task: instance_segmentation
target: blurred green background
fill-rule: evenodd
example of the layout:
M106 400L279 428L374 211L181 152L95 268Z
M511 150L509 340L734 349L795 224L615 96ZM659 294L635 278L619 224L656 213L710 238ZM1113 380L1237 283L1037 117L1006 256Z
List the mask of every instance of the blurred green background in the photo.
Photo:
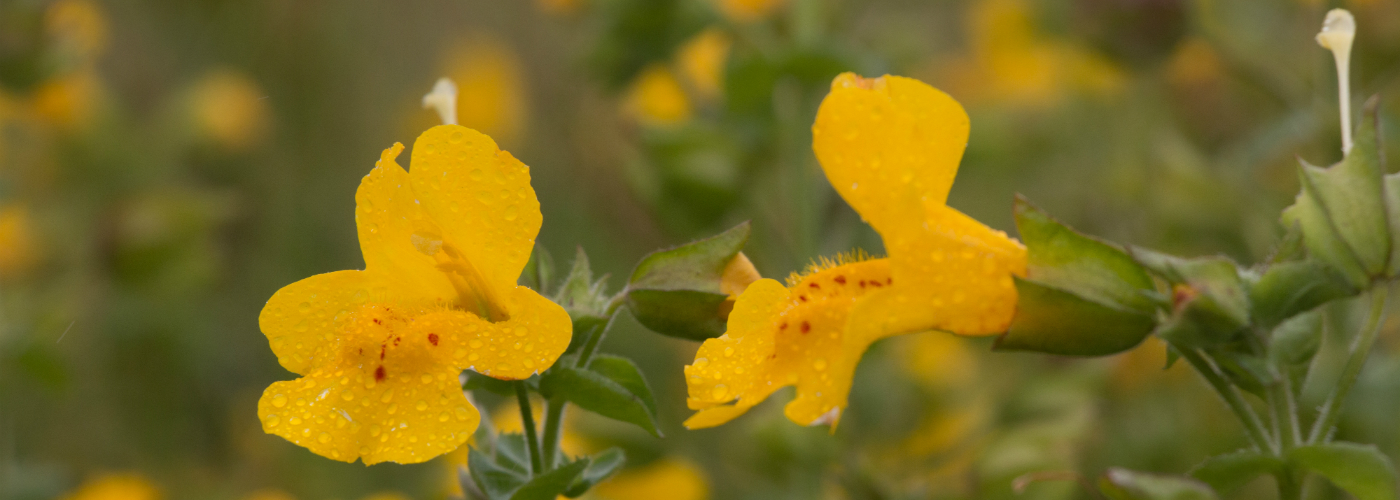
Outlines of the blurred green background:
M1297 191L1296 157L1321 165L1340 159L1333 60L1312 40L1328 7L1349 7L1359 22L1352 77L1356 99L1400 91L1400 5L1392 0L968 0L880 0L184 1L0 0L0 499L59 498L104 473L138 475L169 498L249 498L356 499L388 490L421 500L451 496L451 457L411 466L342 464L261 432L254 405L268 383L293 377L278 365L257 325L258 311L276 289L312 274L363 267L354 227L354 190L384 147L411 140L438 120L418 102L440 75L458 81L461 124L481 129L530 166L546 222L538 239L563 265L576 246L586 249L596 272L624 278L642 255L753 220L755 233L746 251L763 275L780 278L818 257L858 248L880 254L880 238L829 188L810 150L810 124L833 76L842 71L916 77L944 90L968 107L973 131L949 204L997 228L1012 231L1010 201L1018 191L1080 230L1117 241L1188 255L1221 253L1250 264L1267 255L1281 231L1276 217ZM629 451L630 474L593 493L601 498L1091 498L1072 481L1040 481L1016 496L1011 480L1029 472L1074 471L1092 478L1110 464L1173 474L1246 442L1222 404L1181 366L1164 371L1165 349L1154 340L1124 355L1094 360L988 353L989 341L928 333L882 341L864 358L840 429L802 428L781 417L787 392L717 430L686 431L682 371L699 345L652 334L625 316L602 347L637 360L658 396L665 439L575 410L568 426L579 451L618 443ZM1400 323L1391 322L1348 407L1341 434L1400 457ZM1328 340L1304 403L1317 405L1359 320L1350 303L1330 307ZM484 410L508 420L515 407L483 393ZM1259 481L1236 496L1271 495L1272 485ZM1311 484L1312 498L1342 498L1323 484ZM1393 126L1400 104L1383 104L1382 121Z

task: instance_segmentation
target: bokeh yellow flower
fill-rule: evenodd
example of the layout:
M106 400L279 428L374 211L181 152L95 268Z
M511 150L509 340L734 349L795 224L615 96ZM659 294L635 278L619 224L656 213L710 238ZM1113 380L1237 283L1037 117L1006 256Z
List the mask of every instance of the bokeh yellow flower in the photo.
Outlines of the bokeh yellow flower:
M718 28L712 27L704 30L681 46L677 54L677 64L680 73L699 98L706 99L713 99L719 96L723 85L725 67L732 41L726 33Z
M86 0L58 0L49 5L45 13L44 26L47 35L64 55L79 59L83 62L88 62L105 51L108 34L108 29L105 16L96 3Z
M32 227L28 208L18 204L0 205L0 280L11 279L22 275L34 266L39 256L37 239Z
M679 124L689 119L692 112L690 100L673 72L664 65L654 64L640 73L627 92L625 105L628 112L643 123L656 126L671 126Z
M410 173L394 161L404 146L389 147L358 189L356 221L367 270L330 272L301 280L276 292L258 320L282 366L304 377L271 385L264 393L257 408L265 431L283 437L318 454L341 461L418 463L455 449L471 437L480 416L461 391L457 375L465 368L500 379L524 379L549 367L568 345L573 325L564 309L531 289L515 285L533 247L542 219L527 167L480 132L456 125L441 125L424 132L414 144Z
M945 205L967 140L970 121L960 104L947 95L917 80L895 76L867 79L848 73L836 77L813 126L814 149L831 185L881 235L890 258L866 259L859 256L825 262L789 280L787 287L769 278L752 283L736 302L725 335L705 342L686 371L689 407L699 411L684 423L691 429L719 425L743 413L785 385L797 385L797 397L784 408L788 418L800 424L836 424L844 408L856 365L871 342L895 335L937 329L964 335L987 335L1002 332L1010 322L1017 299L1011 276L1025 274L1026 251L1018 242Z
M694 464L686 460L675 458L664 458L641 467L625 470L613 477L597 485L592 493L601 500L648 500L655 499L682 500L703 500L709 497L709 486L705 474Z
M275 489L266 489L255 491L243 497L243 500L296 500L296 497L284 491Z
M746 23L766 18L786 4L787 0L713 0L723 15L731 21L739 23Z
M57 128L70 131L81 130L89 124L95 115L102 98L102 90L100 82L94 70L89 68L55 77L45 81L36 88L32 97L32 107L35 115Z
M270 113L260 87L246 76L230 69L216 69L208 73L195 84L191 93L191 110L197 126L202 133L218 144L230 150L243 150L256 144L265 135Z
M535 3L539 10L551 14L559 15L572 14L578 11L586 0L536 0Z
M163 496L159 489L147 479L139 475L130 473L104 475L88 480L76 490L60 500L160 500Z
M481 131L507 146L518 144L527 127L528 101L525 82L518 56L503 42L490 38L479 38L455 44L446 54L440 71L457 85L458 92L457 109L458 124Z

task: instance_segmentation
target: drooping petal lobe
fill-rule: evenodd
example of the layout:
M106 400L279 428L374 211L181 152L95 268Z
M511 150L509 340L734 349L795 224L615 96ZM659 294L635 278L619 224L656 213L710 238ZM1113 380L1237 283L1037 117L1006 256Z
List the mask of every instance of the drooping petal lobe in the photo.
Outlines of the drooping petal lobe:
M436 260L413 244L418 240L420 247L426 235L440 234L440 230L415 198L408 173L395 160L404 147L398 143L384 151L374 168L363 179L356 193L356 226L367 269L375 272L391 281L394 288L404 296L425 298L446 302L453 301L456 292L443 273L436 268Z

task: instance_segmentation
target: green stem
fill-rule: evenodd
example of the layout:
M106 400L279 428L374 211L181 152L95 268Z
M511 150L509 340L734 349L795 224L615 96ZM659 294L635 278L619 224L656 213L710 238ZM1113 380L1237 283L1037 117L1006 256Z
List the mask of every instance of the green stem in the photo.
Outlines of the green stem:
M1222 398L1240 420L1255 447L1259 450L1277 454L1278 449L1274 442L1269 439L1262 422L1256 412L1247 403L1237 389L1228 383L1212 364L1203 358L1201 354L1193 350L1181 349L1176 349L1207 381Z
M521 415L523 431L526 437L533 475L543 473L540 449L532 410L525 381L515 381L516 394Z
M1377 337L1384 312L1388 289L1382 284L1372 289L1372 302L1368 320L1354 342L1340 378L1327 399L1308 437L1309 444L1330 440L1330 435L1334 429L1340 416L1340 410L1349 391L1356 381L1367 359Z
M546 401L546 411L542 447L544 465L548 470L552 470L556 462L559 451L562 424L566 403L563 399Z
M1301 500L1302 496L1301 482L1297 478L1291 470L1276 473L1275 477L1277 482L1279 498L1281 500Z

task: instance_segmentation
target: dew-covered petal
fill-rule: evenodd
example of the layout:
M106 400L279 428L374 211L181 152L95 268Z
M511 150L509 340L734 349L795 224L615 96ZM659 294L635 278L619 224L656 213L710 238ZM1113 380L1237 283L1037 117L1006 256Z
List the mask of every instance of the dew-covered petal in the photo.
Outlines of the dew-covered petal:
M969 133L969 120L961 105L946 94L918 80L896 76L865 79L851 73L844 73L833 81L831 91L821 104L813 129L814 150L831 184L846 201L887 239L902 227L918 226L925 202L943 204L952 185Z
M686 402L690 408L697 410L733 402L756 387L767 395L777 388L767 389L768 367L773 359L775 344L774 320L790 306L787 289L774 279L762 279L752 283L737 299L729 317L727 333L717 338L706 340L697 352L694 362L684 368L689 396Z
M443 363L504 380L523 380L550 367L566 349L572 337L572 322L567 312L560 306L527 287L512 287L504 297L506 310L510 313L510 319L492 324L476 315L459 311L440 311L419 317L414 323L421 338L432 338Z
M531 186L529 168L507 152L500 150L491 138L474 130L456 125L441 125L428 130L418 137L413 147L410 174L413 191L421 205L442 231L443 241L461 252L475 269L498 294L514 286L531 252L542 221L538 200Z
M377 380L373 373L366 374L364 367L347 362L339 366L322 368L301 379L273 383L258 402L258 413L265 432L280 436L321 456L346 462L361 458L367 466L378 462L419 463L451 451L467 441L478 425L481 416L461 392L456 370L447 366L411 372L392 373Z
M270 298L259 316L260 329L269 340L272 349L282 366L292 372L304 375L334 356L334 346L341 333L336 327L338 318L356 310L373 297L380 300L391 293L388 282L369 272L349 270L315 275L283 287Z
M456 292L444 273L437 269L435 259L419 249L426 235L440 234L440 230L415 198L408 174L395 160L404 147L397 143L384 151L373 169L363 178L355 196L357 208L355 217L360 244L367 268L392 281L395 289L405 296L436 299L446 302L454 301ZM415 245L415 233L419 243Z

